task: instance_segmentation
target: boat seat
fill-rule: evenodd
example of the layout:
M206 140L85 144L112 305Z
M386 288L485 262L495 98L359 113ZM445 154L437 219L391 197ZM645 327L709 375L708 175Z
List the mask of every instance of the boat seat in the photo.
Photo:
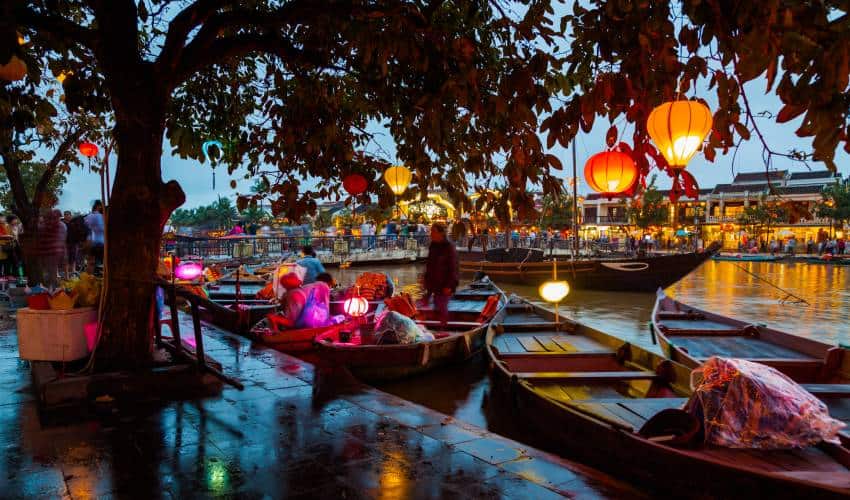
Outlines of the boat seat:
M676 319L697 320L701 320L706 319L704 315L700 313L691 312L687 311L668 311L664 312L659 312L657 315L658 319L664 319L671 320Z
M597 380L601 381L624 380L651 380L659 377L656 373L648 371L601 371L597 372L587 371L581 372L519 372L515 374L519 379L531 381L592 381Z
M821 397L850 397L850 384L801 384L804 389L816 396Z
M449 321L445 324L447 328L469 328L469 329L481 326L481 323L477 322L467 321ZM416 320L416 323L428 327L437 327L442 326L441 322L438 320Z

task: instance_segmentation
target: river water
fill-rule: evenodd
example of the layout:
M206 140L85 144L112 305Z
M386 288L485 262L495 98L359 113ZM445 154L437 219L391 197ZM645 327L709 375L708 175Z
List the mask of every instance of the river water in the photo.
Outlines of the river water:
M690 305L747 321L760 323L803 336L834 343L850 344L850 266L846 267L819 264L751 262L741 263L711 260L666 290L669 294ZM513 421L507 409L490 400L486 360L451 367L419 377L383 385L381 389L465 421L539 448L549 448L533 432L525 431L521 422ZM573 290L561 305L560 311L578 321L642 346L660 352L652 342L648 326L654 302L654 294L581 291ZM352 283L358 273L367 270L387 273L402 285L415 283L424 266L415 265L344 269L337 272L339 283ZM539 301L536 287L502 284L503 289L535 301ZM789 293L806 300L808 304L783 301Z

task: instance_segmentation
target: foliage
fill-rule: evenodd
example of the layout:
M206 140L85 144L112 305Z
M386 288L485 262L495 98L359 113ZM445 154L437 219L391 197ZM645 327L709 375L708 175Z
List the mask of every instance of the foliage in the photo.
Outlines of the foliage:
M557 196L547 194L543 196L539 222L538 224L541 230L549 227L558 228L564 228L571 227L573 223L573 197L565 195Z
M664 202L664 198L662 194L655 186L656 177L652 176L649 185L645 188L639 196L635 197L627 207L626 214L631 223L645 231L652 226L660 226L668 222L669 216L668 209Z
M594 1L573 3L572 14L564 18L572 35L565 76L580 85L578 91L541 123L551 147L556 141L566 147L580 130L588 133L598 116L612 123L623 118L634 126L629 149L645 178L653 165L674 178L672 196L697 189L690 174L673 170L650 144L645 125L650 111L661 102L684 97L688 90L706 85L716 93L713 127L702 153L712 162L718 150L724 153L754 135L762 144L767 170L774 156L821 161L835 172L834 154L841 143L850 152L848 129L848 78L850 71L850 37L846 37L848 12L847 3L776 0L741 2L726 0L700 0L636 2ZM803 116L796 135L813 138L811 153L777 150L768 143L755 118L759 115L784 123ZM775 114L752 110L744 84L765 75L768 92L774 91L785 105ZM616 141L620 133L612 126L608 136Z
M27 195L30 200L34 199L37 185L44 175L48 168L47 164L43 162L25 162L20 165L20 173ZM46 205L53 206L58 200L62 193L62 187L67 180L65 172L57 172L56 174L51 175L45 188L45 195L43 195ZM16 211L15 201L8 178L4 170L0 172L0 205L7 210Z
M844 181L827 186L822 193L823 201L819 203L816 210L819 216L829 218L842 227L845 223L850 222L850 182Z
M786 214L781 205L770 200L766 195L762 195L756 204L751 204L745 207L742 212L738 215L738 223L747 229L748 234L757 237L770 232L770 227L782 222L786 219Z
M193 227L213 229L227 229L231 227L236 219L240 217L234 205L229 198L220 198L217 201L207 206L200 206L194 209L178 209L174 211L170 219L172 225L179 227ZM252 217L259 216L258 220L262 219L259 209L255 208ZM254 219L248 222L256 222Z

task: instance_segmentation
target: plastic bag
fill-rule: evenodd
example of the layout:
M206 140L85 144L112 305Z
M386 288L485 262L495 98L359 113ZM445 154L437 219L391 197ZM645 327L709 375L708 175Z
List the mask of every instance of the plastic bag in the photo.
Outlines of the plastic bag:
M411 319L394 311L385 311L379 315L376 320L375 333L375 344L411 344L421 342L433 341L435 338L431 332L423 328Z
M817 444L823 441L838 443L837 434L846 424L830 417L825 404L785 375L768 366L744 360L712 357L692 374L693 393L685 408L703 422L705 443L732 448L773 449L801 448ZM701 375L703 379L695 384L693 375Z

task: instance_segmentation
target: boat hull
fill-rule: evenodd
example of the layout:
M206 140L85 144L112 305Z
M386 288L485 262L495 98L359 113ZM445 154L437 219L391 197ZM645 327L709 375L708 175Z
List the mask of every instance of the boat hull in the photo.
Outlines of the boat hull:
M558 261L558 270L561 277L568 280L572 288L611 291L653 292L659 288L665 288L675 283L698 267L714 254L716 246L704 252L627 259ZM514 283L538 286L552 277L552 262L520 263L514 262L498 263L463 261L460 264L460 273L465 276L472 276L478 272L483 272L496 282Z

